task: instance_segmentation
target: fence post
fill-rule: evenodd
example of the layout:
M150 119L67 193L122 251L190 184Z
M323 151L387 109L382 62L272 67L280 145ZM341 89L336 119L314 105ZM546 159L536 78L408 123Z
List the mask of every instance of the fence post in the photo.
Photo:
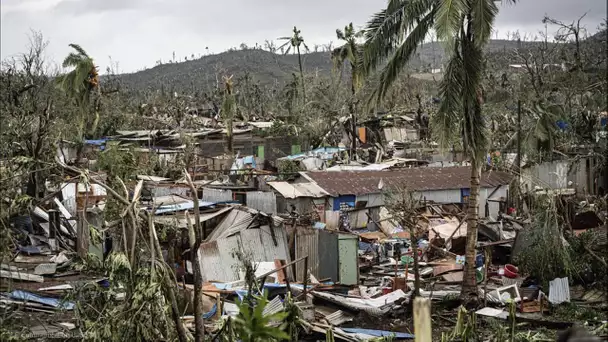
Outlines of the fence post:
M413 302L414 318L414 328L415 342L432 342L432 334L431 311L431 300L428 298L416 297Z

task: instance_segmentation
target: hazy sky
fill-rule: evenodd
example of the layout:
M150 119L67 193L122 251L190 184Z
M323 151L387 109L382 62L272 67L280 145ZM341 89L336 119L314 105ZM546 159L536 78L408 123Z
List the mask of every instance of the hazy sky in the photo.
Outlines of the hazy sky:
M121 72L129 72L153 66L158 59L168 61L174 50L178 58L206 53L205 46L213 54L231 47L237 47L243 42L250 46L290 34L292 27L297 25L309 47L335 40L335 29L344 26L351 21L358 26L364 25L371 15L385 7L386 1L380 0L229 0L215 1L193 0L1 0L1 54L3 58L24 50L28 42L28 33L32 30L41 31L50 43L47 52L51 59L58 63L69 51L68 43L78 43L92 56L104 71L109 62L109 57L118 62ZM515 31L535 33L544 26L540 22L545 14L569 22L587 13L582 21L590 32L595 32L598 25L606 16L606 0L520 0L517 6L502 6L496 23L498 36L505 37L507 32Z

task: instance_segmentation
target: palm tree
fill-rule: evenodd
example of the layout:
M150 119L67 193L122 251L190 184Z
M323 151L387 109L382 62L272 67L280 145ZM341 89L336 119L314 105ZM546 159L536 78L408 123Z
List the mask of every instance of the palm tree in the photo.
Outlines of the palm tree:
M76 51L67 55L61 65L65 68L72 68L72 70L58 78L59 85L64 92L75 102L81 113L81 116L78 125L78 134L80 139L83 140L85 135L85 127L90 126L89 132L95 132L99 119L99 102L97 101L94 105L95 116L92 124L86 125L88 118L87 112L93 95L97 95L97 99L99 99L101 92L100 88L97 68L92 58L86 52L83 48L76 44L70 44L68 45ZM79 160L82 147L80 147L78 153Z
M279 49L287 48L284 52L284 54L288 54L293 47L298 56L299 69L301 81L302 93L303 99L303 103L306 103L306 98L304 81L303 68L301 56L300 46L304 47L305 51L309 51L308 46L304 42L304 38L300 34L301 30L300 32L295 25L293 31L293 35L290 37L282 37L277 39L283 40L287 40L284 44L279 47Z
M355 30L351 21L349 25L345 26L344 31L337 29L336 34L339 40L344 41L344 45L332 51L332 55L335 65L341 69L345 61L348 61L351 69L351 92L352 98L350 102L351 124L352 135L351 142L351 159L355 157L357 143L356 118L356 94L361 87L363 78L361 66L362 59L360 46L358 43L358 39L363 37L364 32Z
M365 72L371 72L386 63L379 76L380 79L372 94L376 101L380 101L432 29L436 32L438 40L445 41L449 59L440 87L441 105L434 118L434 127L439 141L445 146L454 135L455 128L459 127L462 138L463 147L471 162L471 177L470 194L467 217L468 222L465 271L461 296L466 298L477 292L475 270L475 263L478 221L479 217L478 202L480 178L488 143L488 136L482 112L481 79L483 68L483 53L482 49L489 39L498 10L495 0L390 0L386 8L374 15L367 25L364 61ZM504 0L513 4L517 0Z

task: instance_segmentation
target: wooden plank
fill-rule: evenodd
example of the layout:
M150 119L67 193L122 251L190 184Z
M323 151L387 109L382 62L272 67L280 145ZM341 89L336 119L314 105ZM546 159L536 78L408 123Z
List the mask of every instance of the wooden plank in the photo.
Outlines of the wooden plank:
M44 283L44 279L42 276L36 275L20 272L10 271L4 270L0 270L0 277L4 278L8 278L12 279L29 281L42 283L43 281Z
M431 313L431 300L428 298L424 298L418 297L414 299L413 307L414 311L414 326L415 342L432 342L432 336Z
M85 220L83 212L78 212L77 231L77 250L78 256L82 259L86 259L89 249L89 227Z

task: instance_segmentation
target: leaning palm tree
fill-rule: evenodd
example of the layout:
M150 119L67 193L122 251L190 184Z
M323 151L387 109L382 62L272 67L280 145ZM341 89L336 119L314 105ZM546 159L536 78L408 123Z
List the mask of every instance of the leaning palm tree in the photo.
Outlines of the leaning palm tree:
M62 90L71 98L72 98L81 111L82 115L79 121L79 134L81 138L84 137L84 127L87 120L86 113L90 103L91 97L95 94L100 95L100 89L97 68L92 58L77 44L69 44L75 51L66 56L62 64L63 68L72 68L72 70L58 78L59 84ZM95 116L92 127L94 131L99 119L99 115L97 110L95 110Z
M332 54L332 58L336 67L342 69L344 62L348 60L351 70L351 92L352 98L350 102L349 109L351 116L351 128L352 132L351 145L351 159L355 155L357 143L356 120L356 95L362 84L363 76L361 65L362 59L361 49L358 40L363 37L365 31L355 31L352 22L346 26L343 31L337 28L336 33L338 40L344 41L344 45L333 50Z
M482 49L489 39L498 10L495 0L390 0L386 8L373 16L367 26L364 60L365 72L371 72L383 65L376 88L372 91L372 96L376 101L380 101L405 67L429 32L434 29L438 39L445 42L449 60L440 86L441 102L440 108L434 118L434 130L439 141L445 146L454 135L454 131L461 133L463 147L471 162L471 182L467 218L468 222L465 271L461 296L466 299L477 293L475 270L477 231L479 216L478 201L481 172L485 159L488 141L488 134L482 113L481 78L483 70L483 53ZM512 3L516 0L505 0Z
M304 38L300 34L301 30L300 32L295 25L293 31L293 35L290 37L282 37L277 39L286 40L286 42L278 48L282 50L287 47L284 54L288 54L293 47L297 54L298 58L301 85L302 89L303 103L306 103L306 98L304 80L303 69L300 46L304 47L305 51L309 51L308 46L304 42Z

